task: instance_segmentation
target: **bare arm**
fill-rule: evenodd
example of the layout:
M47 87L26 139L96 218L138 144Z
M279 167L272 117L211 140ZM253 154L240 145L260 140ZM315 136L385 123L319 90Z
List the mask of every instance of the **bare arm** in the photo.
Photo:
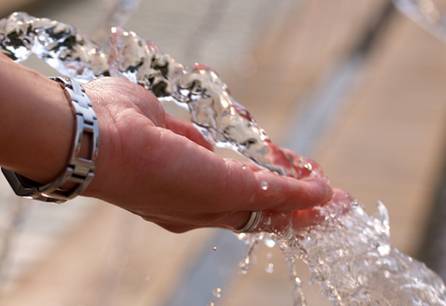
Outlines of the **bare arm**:
M47 182L56 177L66 164L71 145L74 126L74 118L65 94L60 86L37 73L24 67L14 63L1 54L0 61L0 112L1 116L0 125L0 164L39 182Z
M172 231L181 232L195 228L213 226L235 229L243 226L252 210L265 210L273 212L285 212L304 209L326 202L331 196L331 189L324 183L315 179L298 180L279 176L253 167L244 167L240 162L222 159L213 153L210 146L189 123L179 121L167 115L155 97L141 87L122 79L106 78L87 84L86 89L98 117L101 134L96 176L84 195L96 197L133 212ZM66 97L58 85L35 72L27 69L2 57L0 61L0 152L0 164L34 180L41 182L51 181L65 166L70 149L74 126L74 118ZM261 182L267 182L270 187L266 191L261 188Z

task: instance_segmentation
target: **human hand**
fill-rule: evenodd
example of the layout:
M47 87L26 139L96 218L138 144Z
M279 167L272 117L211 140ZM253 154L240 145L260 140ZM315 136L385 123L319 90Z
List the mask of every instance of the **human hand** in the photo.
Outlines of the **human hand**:
M325 203L325 207L311 207L304 209L299 209L295 210L290 213L270 212L264 212L262 215L262 219L259 225L255 230L265 232L286 233L290 228L296 231L300 231L314 225L320 224L326 221L328 212L332 218L334 216L339 217L345 214L349 211L354 200L350 194L338 188L333 188L333 195L329 202Z
M92 100L100 125L101 139L95 179L84 194L99 198L128 210L173 232L182 232L201 227L221 227L236 230L242 227L248 219L251 211L264 210L275 212L287 212L311 207L328 201L331 197L331 188L321 181L314 178L300 180L279 176L268 171L257 169L253 166L245 166L240 162L219 157L211 151L211 146L192 125L175 119L165 113L161 105L154 96L144 89L123 79L113 78L104 78L90 83L85 86L87 93ZM261 188L262 181L269 185L267 191Z

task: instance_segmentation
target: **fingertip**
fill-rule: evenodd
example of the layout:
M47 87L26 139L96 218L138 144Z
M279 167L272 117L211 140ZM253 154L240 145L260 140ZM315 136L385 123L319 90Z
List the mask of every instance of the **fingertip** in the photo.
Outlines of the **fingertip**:
M322 222L325 218L321 215L320 210L313 208L308 208L310 209L297 210L292 213L292 222L291 222L293 229L298 230L312 226Z
M315 178L299 180L289 177L279 177L285 182L282 194L284 199L275 203L275 205L271 210L285 212L296 210L306 209L325 204L332 198L332 189L328 184L328 183L320 179Z
M166 127L176 133L185 137L210 151L214 150L213 144L208 141L191 123L187 122L177 119L166 113L165 119Z
M300 181L303 183L305 189L307 189L308 202L312 203L308 206L322 205L328 202L333 196L333 188L329 185L328 181L322 178L306 178Z

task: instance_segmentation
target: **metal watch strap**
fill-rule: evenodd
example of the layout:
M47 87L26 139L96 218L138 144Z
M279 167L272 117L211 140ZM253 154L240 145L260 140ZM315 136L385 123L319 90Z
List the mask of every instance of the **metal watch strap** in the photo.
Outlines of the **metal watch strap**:
M60 176L50 183L41 185L12 171L2 168L3 173L16 194L23 197L32 198L40 201L61 203L73 198L81 193L87 187L94 177L95 173L95 161L98 153L99 139L99 130L97 118L90 100L81 86L78 82L72 79L67 79L59 77L52 79L61 84L70 100L75 116L76 125L74 138L68 163L64 171ZM83 139L88 140L88 150L83 150L82 145L84 145ZM83 151L88 152L86 157L80 156Z

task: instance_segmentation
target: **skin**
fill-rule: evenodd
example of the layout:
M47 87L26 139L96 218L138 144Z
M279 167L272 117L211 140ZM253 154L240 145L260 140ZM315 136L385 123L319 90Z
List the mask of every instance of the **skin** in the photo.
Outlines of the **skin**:
M236 230L242 227L248 219L251 211L260 210L275 214L294 211L295 216L311 216L311 207L327 202L332 196L332 189L324 182L315 178L299 180L279 176L251 165L244 167L241 162L222 158L212 152L212 148L190 123L180 121L166 114L156 97L141 87L119 78L104 78L86 84L85 88L97 114L100 130L100 145L95 178L83 195L97 198L132 212L173 232L182 232L201 227L220 227ZM74 119L70 105L61 87L38 73L13 62L0 55L0 113L2 117L0 124L0 164L40 183L51 182L65 167L71 147L74 130ZM261 182L267 182L269 187L267 191L261 189ZM309 220L302 220L303 225Z

